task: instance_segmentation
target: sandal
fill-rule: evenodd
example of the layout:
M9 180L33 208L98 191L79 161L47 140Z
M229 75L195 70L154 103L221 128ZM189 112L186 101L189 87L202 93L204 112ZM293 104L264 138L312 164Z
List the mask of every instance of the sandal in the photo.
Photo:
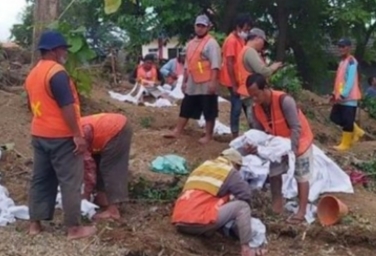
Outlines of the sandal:
M292 215L286 219L286 222L293 225L297 225L301 224L306 221L304 217L303 218L299 217L298 218L295 214L293 215Z

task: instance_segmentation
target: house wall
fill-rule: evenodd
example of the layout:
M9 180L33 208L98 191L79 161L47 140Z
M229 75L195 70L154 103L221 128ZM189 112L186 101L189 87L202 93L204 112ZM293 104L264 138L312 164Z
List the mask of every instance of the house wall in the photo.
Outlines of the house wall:
M163 46L162 51L162 55L163 59L169 59L175 57L173 55L178 53L178 49L182 47L183 46L179 44L178 38L170 38L166 45ZM154 40L148 44L142 46L142 56L144 56L149 53L153 53L158 54L158 39Z

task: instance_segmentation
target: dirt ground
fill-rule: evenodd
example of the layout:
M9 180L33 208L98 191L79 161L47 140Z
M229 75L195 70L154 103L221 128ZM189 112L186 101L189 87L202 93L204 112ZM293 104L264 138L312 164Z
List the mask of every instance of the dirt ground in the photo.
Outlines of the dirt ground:
M97 238L75 242L67 242L61 227L61 213L57 212L57 219L47 225L47 232L43 235L31 238L26 235L27 222L20 221L0 229L0 237L2 241L0 245L1 255L108 255L159 256L166 255L185 256L238 255L238 242L218 235L212 238L199 238L179 235L170 224L171 202L151 201L139 199L132 202L125 209L123 223L104 223L98 224L99 233ZM228 144L230 136L216 136L215 140L206 146L201 146L197 141L203 131L192 121L184 135L177 141L164 139L162 135L174 126L178 115L178 108L174 107L161 109L136 106L110 99L106 88L102 85L94 88L90 99L83 99L83 114L92 114L100 112L120 112L126 114L135 129L131 155L130 169L134 182L140 178L148 181L154 186L174 183L174 177L162 174L153 173L149 169L150 162L159 155L174 153L186 158L191 169L203 161L217 156ZM358 255L372 255L375 246L372 241L376 236L376 229L372 226L376 221L376 202L374 194L359 187L354 195L338 195L349 207L351 212L341 225L325 229L316 224L306 227L288 227L283 222L267 219L269 247L269 256L287 255L295 256ZM11 196L18 204L26 204L31 168L32 149L31 151L29 129L31 117L26 105L26 98L19 93L10 93L0 90L0 108L1 112L0 133L1 144L15 142L15 150L4 156L0 165L1 183L8 188ZM325 104L326 100L308 92L302 92L302 107L311 122L316 138L316 142L343 167L349 164L355 159L367 160L372 156L376 143L370 140L359 143L351 152L343 154L331 151L329 146L339 141L340 131L329 122L328 117L330 108ZM376 133L376 121L368 119L365 112L360 117L362 126L371 134ZM221 103L219 120L227 124L229 119L229 103ZM254 209L257 214L264 216L265 200L264 208ZM242 128L246 127L243 119Z

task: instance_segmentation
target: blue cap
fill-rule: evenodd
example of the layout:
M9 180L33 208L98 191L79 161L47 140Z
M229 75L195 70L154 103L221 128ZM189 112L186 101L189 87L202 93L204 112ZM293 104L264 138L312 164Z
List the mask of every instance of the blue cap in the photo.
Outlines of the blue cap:
M50 30L42 33L42 34L39 41L38 48L40 50L52 50L59 47L64 47L68 48L70 47L62 34L59 32L51 30Z
M343 38L339 40L337 44L337 46L342 47L351 46L352 44L350 39L346 38Z

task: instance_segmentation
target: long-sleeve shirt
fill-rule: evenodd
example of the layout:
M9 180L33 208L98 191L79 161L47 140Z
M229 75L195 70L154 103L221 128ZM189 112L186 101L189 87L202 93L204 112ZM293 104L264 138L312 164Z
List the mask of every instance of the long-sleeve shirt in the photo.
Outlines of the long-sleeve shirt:
M350 60L346 68L345 77L345 84L343 90L341 94L344 98L347 98L349 95L352 89L355 85L356 83L356 79L358 79L357 70L357 62L354 60ZM341 102L338 104L349 106L357 106L357 100L350 100L352 101L347 101Z
M291 96L287 95L285 95L282 101L282 111L288 125L291 131L291 143L292 151L296 154L298 150L301 131L301 125L299 120L298 109L295 101ZM254 129L264 131L264 129L260 122L257 119L254 113L252 113L253 117L253 122L252 124ZM271 119L270 107L266 107L262 106L268 118L268 120L272 120Z
M175 72L177 64L177 58L175 58L168 61L168 62L164 64L160 70L161 74L165 77L169 76L170 74Z
M273 71L270 67L266 65L264 61L258 52L253 48L248 48L250 49L247 49L244 55L243 62L244 66L248 72L257 73L259 73L265 77L269 77L272 75Z
M90 196L94 191L96 185L97 177L97 166L95 161L92 156L92 153L88 150L87 150L84 155L84 195L86 198ZM84 126L83 127L83 131L85 138L89 145L90 145L93 139L93 131L90 125L86 125Z

